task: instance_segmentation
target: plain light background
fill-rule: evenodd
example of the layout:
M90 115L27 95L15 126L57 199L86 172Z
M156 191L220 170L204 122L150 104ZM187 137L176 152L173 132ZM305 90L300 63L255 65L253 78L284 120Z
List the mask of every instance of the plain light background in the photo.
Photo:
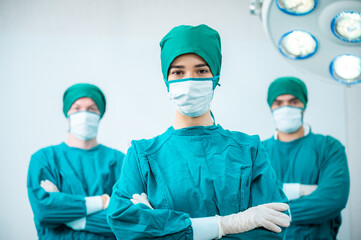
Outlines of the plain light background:
M0 101L1 105L0 184L1 189L0 212L0 239L37 239L36 232L26 189L27 170L31 154L43 147L60 143L67 138L67 122L62 112L62 94L71 84L85 82L98 85L107 97L107 110L100 126L98 139L100 143L126 152L132 139L150 138L162 133L172 124L174 109L168 99L166 88L162 80L159 41L172 27L182 24L196 25L204 23L219 31L222 40L223 63L220 81L221 87L217 87L211 109L217 122L227 129L242 131L249 134L259 134L263 140L273 135L273 123L266 99L267 88L270 82L280 76L292 75L304 79L309 91L309 102L304 121L310 124L313 132L332 135L341 141L347 148L351 178L351 192L348 205L343 214L343 223L338 239L356 239L361 233L360 203L361 141L361 87L347 88L330 80L317 80L290 65L273 47L263 31L260 19L248 13L249 0L128 0L0 0Z

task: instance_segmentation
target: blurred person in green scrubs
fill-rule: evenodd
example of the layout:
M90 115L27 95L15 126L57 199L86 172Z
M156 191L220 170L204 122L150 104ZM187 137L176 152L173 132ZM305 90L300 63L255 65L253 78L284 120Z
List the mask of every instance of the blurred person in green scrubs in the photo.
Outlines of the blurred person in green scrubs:
M274 136L262 143L267 151L274 169L279 179L282 183L283 190L290 201L289 205L292 218L291 225L286 232L286 239L335 239L341 223L341 211L346 205L349 193L350 183L348 165L344 146L336 138L313 133L310 126L303 123L303 117L308 101L307 89L305 83L296 77L281 77L271 83L269 87L267 101L270 107L276 128Z
M117 150L98 144L96 137L99 123L105 112L106 102L103 92L96 86L89 84L75 84L66 90L63 96L63 112L69 122L69 132L67 141L55 146L51 146L41 149L32 155L29 167L27 185L29 199L34 215L34 219L39 239L116 239L107 223L105 211L108 205L113 186L120 175L124 154Z

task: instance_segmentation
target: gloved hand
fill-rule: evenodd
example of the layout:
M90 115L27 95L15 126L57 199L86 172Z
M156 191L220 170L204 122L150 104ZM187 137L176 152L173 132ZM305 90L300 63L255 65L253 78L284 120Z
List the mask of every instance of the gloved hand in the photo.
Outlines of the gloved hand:
M271 231L278 233L282 231L279 226L284 227L288 227L291 221L290 217L282 212L288 210L289 206L283 203L269 203L250 208L242 212L225 216L218 216L219 232L219 237L229 234L236 234L241 233L252 230L259 227L263 227Z
M47 192L59 192L59 190L57 186L55 184L48 180L43 180L40 182L40 186Z
M296 183L284 183L283 186L283 190L289 200L294 200L300 198L300 197L309 195L314 191L317 189L318 185L308 185Z
M133 194L132 199L129 200L132 201L133 204L137 204L141 203L146 205L147 206L152 209L154 209L151 205L147 196L147 194L143 193L141 195L137 194Z
M109 205L110 197L108 194L105 194L101 195L103 205L103 209L107 209Z

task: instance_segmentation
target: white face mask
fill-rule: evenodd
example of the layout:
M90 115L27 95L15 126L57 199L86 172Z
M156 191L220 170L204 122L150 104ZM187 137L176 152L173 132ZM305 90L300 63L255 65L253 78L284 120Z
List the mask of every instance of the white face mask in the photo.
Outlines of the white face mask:
M168 82L169 86L169 97L172 102L176 105L176 109L181 113L187 116L192 117L197 117L202 115L206 113L210 108L210 104L212 100L213 96L213 78L207 78L203 79L199 78L198 79L190 78L191 79L186 79L170 81Z
M303 121L302 116L302 114L303 108L292 107L288 106L284 106L276 109L272 111L272 113L275 125L277 130L278 130L285 133L292 133L297 131L301 126Z
M99 123L100 119L100 117L98 114L86 111L80 111L69 115L68 117L70 121L70 127L69 132L77 138L83 140L88 140L92 139L96 137Z

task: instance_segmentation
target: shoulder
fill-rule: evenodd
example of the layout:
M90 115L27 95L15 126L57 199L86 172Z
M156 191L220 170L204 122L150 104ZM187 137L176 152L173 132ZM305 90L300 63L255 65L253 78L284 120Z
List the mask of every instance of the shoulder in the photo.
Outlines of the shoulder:
M57 144L59 145L54 145L42 148L31 155L30 165L37 166L43 165L47 165L61 149L62 148L62 144Z
M320 134L310 133L312 139L318 144L324 145L326 147L330 147L332 148L337 147L344 148L343 144L337 139L329 135L324 135Z
M116 149L100 144L99 145L99 150L106 153L107 154L111 154L117 156L119 158L124 158L125 156L126 155L122 152Z
M172 134L172 132L171 128L168 128L165 132L155 137L150 139L146 139L134 140L131 142L131 146L129 150L134 151L139 154L145 155L150 154L156 151L163 146L163 145L169 138Z
M220 125L219 128L219 133L224 136L230 138L231 138L240 146L246 146L253 147L257 148L260 143L260 139L258 135L249 135L245 133L237 131L232 131L225 129L223 129Z
M56 145L54 145L42 148L34 153L33 155L32 153L32 158L42 157L46 156L50 154L52 154L58 151L62 148L62 145L63 143Z
M275 141L274 136L271 137L267 139L262 141L263 146L266 146L264 147L272 145Z

